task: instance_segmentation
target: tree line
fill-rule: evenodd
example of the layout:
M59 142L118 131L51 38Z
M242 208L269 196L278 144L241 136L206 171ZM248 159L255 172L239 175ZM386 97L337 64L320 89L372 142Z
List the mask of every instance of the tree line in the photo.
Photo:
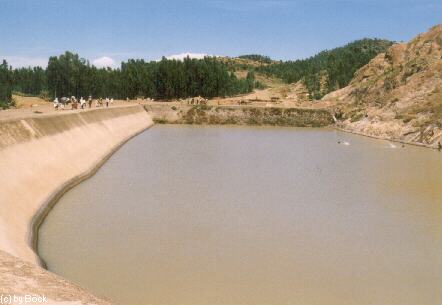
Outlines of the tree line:
M318 99L328 93L348 85L357 70L366 64L377 55L386 51L394 42L378 39L362 39L334 49L322 51L316 55L306 59L293 61L278 62L265 66L258 67L257 71L280 78L287 83L293 83L301 80L307 88L312 99Z
M255 83L254 75L251 71L245 79L238 79L234 73L229 71L226 64L213 57L206 57L202 59L196 59L186 58L182 61L163 58L159 61L152 61L148 62L141 59L131 59L122 63L120 67L115 69L107 68L98 68L92 65L86 60L71 52L66 52L62 55L50 57L46 70L40 67L11 69L4 60L0 68L0 105L5 108L12 103L11 96L13 91L31 95L43 95L50 98L66 96L76 96L111 97L119 99L142 97L149 97L157 99L185 98L199 96L207 98L230 96L254 91Z
M9 107L12 103L12 75L11 68L10 68L5 60L3 60L1 65L0 66L0 109L4 109Z

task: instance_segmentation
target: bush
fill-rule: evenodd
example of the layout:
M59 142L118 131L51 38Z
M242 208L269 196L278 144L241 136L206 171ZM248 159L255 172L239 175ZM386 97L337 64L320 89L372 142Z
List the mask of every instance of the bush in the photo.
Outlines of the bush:
M267 87L266 85L258 81L256 81L254 87L257 89L266 89Z

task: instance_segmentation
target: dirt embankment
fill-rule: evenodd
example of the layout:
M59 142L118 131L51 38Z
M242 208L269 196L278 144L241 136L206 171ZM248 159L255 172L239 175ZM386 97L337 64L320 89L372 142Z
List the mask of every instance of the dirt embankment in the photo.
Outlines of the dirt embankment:
M308 108L270 107L248 106L224 106L202 105L191 106L185 105L163 103L154 105L144 105L145 109L151 114L156 123L187 124L226 125L250 125L263 126L261 125L276 126L309 127L320 127L332 125L334 123L331 111L325 108L316 109Z
M24 108L37 107L44 105L50 105L51 103L39 97L33 96L27 96L17 95L13 94L12 97L16 108L20 109Z
M0 119L0 199L0 270L3 275L0 278L0 293L20 293L32 292L52 296L53 304L61 304L72 300L73 304L108 304L107 301L100 301L76 287L38 267L39 260L33 249L35 245L34 230L53 204L64 191L93 174L110 155L124 142L153 124L151 117L142 106L127 106L79 111L67 111L56 113L26 115L22 118Z

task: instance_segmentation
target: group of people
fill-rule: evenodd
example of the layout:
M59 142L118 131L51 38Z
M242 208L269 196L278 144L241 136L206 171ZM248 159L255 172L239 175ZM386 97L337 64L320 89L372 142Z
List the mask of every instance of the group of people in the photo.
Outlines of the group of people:
M194 97L183 99L182 99L177 100L181 103L187 103L187 105L207 105L208 101L208 100L200 96L196 96L198 97ZM153 101L155 100L151 100L153 99L148 98L147 101Z
M90 95L87 100L87 102L82 96L79 100L74 96L73 96L69 98L65 97L59 99L56 96L53 102L55 110L62 109L66 109L69 103L70 105L71 103L71 109L78 109L80 106L81 110L87 108L85 107L92 108L94 101ZM106 97L105 99L101 98L95 100L95 106L98 107L104 107L102 106L108 107L114 103L114 99Z

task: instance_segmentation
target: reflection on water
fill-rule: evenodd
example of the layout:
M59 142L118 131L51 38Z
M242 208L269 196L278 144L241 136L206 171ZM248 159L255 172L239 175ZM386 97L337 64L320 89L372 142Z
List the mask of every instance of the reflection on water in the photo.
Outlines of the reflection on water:
M123 304L180 305L307 305L442 304L442 153L415 147L392 147L388 142L322 129L165 126L157 126L133 139L114 155L95 176L66 194L50 214L40 231L39 252L52 271L80 284L97 294L107 296Z

